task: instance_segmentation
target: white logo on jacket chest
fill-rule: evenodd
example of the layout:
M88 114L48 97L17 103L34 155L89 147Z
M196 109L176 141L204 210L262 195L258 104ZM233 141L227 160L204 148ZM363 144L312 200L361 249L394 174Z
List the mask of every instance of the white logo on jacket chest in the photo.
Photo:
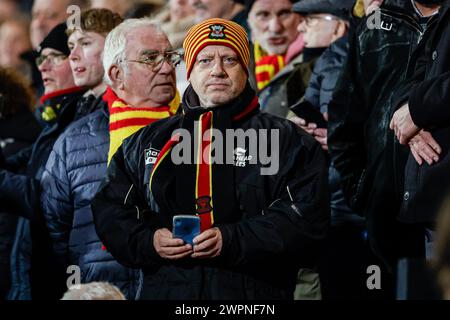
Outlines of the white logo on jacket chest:
M254 158L250 155L245 155L247 154L247 150L239 147L235 149L234 154L234 165L237 167L246 167L246 165Z
M152 165L156 163L157 158L159 155L160 151L156 149L152 148L145 150L145 165Z

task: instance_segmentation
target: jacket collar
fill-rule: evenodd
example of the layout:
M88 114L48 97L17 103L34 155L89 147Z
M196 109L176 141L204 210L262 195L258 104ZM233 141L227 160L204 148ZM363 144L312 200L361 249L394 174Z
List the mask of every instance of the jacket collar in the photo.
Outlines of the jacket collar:
M66 89L60 90L59 90L43 95L40 99L41 104L43 104L47 101L52 100L55 98L57 98L61 97L75 93L80 93L86 90L86 88L82 87L74 87Z

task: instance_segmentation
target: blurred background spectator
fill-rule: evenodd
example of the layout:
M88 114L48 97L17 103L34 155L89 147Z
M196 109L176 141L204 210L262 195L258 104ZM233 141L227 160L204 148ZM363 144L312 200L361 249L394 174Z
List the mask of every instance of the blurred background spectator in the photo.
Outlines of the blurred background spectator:
M34 96L25 78L13 70L0 67L0 149L4 157L9 157L33 143L37 137L40 131L40 127L34 117L32 111L32 107L34 103ZM4 300L11 284L10 267L10 258L17 222L17 217L8 213L0 212L0 300Z
M0 66L12 68L26 77L31 81L31 65L21 59L21 55L26 52L31 50L32 46L31 45L29 30L30 24L27 18L23 16L14 16L14 17L4 20L0 27Z

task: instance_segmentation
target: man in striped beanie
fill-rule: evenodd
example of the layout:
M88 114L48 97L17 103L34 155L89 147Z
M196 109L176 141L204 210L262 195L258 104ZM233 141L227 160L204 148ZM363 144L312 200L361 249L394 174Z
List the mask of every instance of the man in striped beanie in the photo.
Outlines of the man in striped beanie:
M97 233L105 246L122 265L143 269L144 277L140 299L292 299L298 267L313 266L318 244L325 234L329 220L327 205L327 171L323 154L317 142L289 121L260 112L258 98L248 82L249 47L245 29L233 22L218 18L207 20L191 28L184 42L185 58L190 84L183 97L183 112L149 125L130 138L124 141L111 160L107 174L92 204ZM188 215L182 219L199 221L193 228L184 230L186 237L175 230L177 215ZM260 151L268 148L283 166L274 168L272 161L266 162L257 154L256 145ZM279 139L269 139L275 132Z

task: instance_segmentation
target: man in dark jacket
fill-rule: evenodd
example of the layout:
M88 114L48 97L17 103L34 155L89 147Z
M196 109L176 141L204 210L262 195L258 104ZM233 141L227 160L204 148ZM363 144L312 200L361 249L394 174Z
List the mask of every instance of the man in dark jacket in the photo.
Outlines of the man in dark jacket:
M8 158L16 153L32 144L39 135L41 128L35 118L31 110L34 98L31 89L26 85L26 80L13 70L0 68L0 156L0 168L3 168L5 162L4 157ZM11 284L10 259L17 223L17 216L4 212L0 212L0 300L5 299Z
M108 153L110 149L110 129L112 141L117 138L117 132L125 130L126 134L121 140L125 139L134 131L159 119L172 115L178 109L168 110L168 104L176 96L174 66L181 60L181 55L171 50L166 36L153 24L147 20L129 19L111 31L105 42L104 66L105 76L111 86L103 96L104 102L100 101L96 111L70 126L60 137L54 146L41 181L42 189L41 203L53 243L55 252L65 269L69 265L78 265L82 273L81 282L107 281L118 286L128 299L136 299L139 272L126 268L118 263L101 243L95 230L90 204L107 169ZM129 63L123 82L118 83L115 72L118 67L123 72L122 62L117 58L122 50L134 52L148 52L164 50L169 60L161 60L159 70L151 70L143 63ZM124 120L130 125L115 129ZM152 55L144 55L140 59L151 59ZM154 76L150 82L144 80L150 75ZM133 101L133 105L128 107L126 101ZM158 83L167 83L166 87L159 86Z
M390 118L395 109L392 103L394 93L405 76L410 55L428 29L436 20L437 5L432 10L420 4L423 1L397 0L385 0L381 7L361 22L350 42L350 49L347 62L341 75L329 109L328 142L331 154L336 168L340 173L344 192L352 209L366 216L369 239L374 250L391 270L395 269L398 258L404 256L420 256L422 252L422 242L417 240L423 230L398 223L395 218L400 208L403 184L403 173L407 151L396 143L388 127Z
M450 114L448 108L450 101L450 42L449 38L450 4L447 0L441 9L439 20L434 27L434 31L425 39L422 47L418 49L414 66L414 73L405 85L408 90L400 91L396 106L401 107L395 113L391 122L391 126L401 144L408 144L411 152L409 156L405 171L405 185L402 208L399 219L405 223L420 224L434 230L436 208L444 197L445 184L440 181L448 170L450 141ZM423 190L426 182L428 190ZM418 203L418 199L427 203ZM418 194L424 192L424 196Z
M257 98L248 83L248 63L250 54L245 30L233 22L221 19L211 19L192 27L184 43L186 65L191 84L183 98L184 113L152 124L125 141L112 159L107 176L93 201L94 218L98 233L104 244L117 260L126 266L142 268L144 273L142 299L292 299L299 267L309 267L314 264L318 244L325 234L329 221L326 164L319 145L291 122L259 112ZM180 214L198 216L200 232L192 241L175 238L171 230L173 217ZM254 147L259 145L261 150L272 150L272 155L279 158L266 161L259 157ZM225 144L216 143L213 153L211 129L214 129L214 141L235 132ZM238 132L253 135L248 139L240 136ZM199 158L192 158L191 149ZM218 155L226 155L226 161Z
M43 77L46 93L41 99L43 105L53 110L58 110L57 121L52 125L46 126L33 145L29 148L7 159L4 169L0 170L0 209L26 218L21 218L18 225L14 247L11 260L11 270L13 274L13 286L9 295L9 299L30 299L29 276L32 283L31 290L42 298L53 298L56 293L52 280L53 274L52 270L53 265L50 253L50 243L40 211L39 198L40 192L39 181L53 144L59 135L74 119L78 100L84 92L83 88L75 87L68 58L69 53L65 24L61 24L54 28L41 44L39 57L37 63ZM25 173L19 174L24 167ZM31 240L33 243L31 251Z

